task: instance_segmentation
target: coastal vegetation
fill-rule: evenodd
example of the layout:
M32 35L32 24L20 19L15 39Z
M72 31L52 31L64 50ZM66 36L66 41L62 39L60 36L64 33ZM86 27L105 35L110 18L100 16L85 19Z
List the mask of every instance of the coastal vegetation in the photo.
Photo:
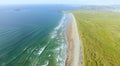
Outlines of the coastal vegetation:
M76 10L78 11L70 11L75 17L77 24L79 35L81 39L82 43L83 53L83 66L120 66L120 50L119 52L120 48L120 13L114 12L110 12L94 11L82 11Z

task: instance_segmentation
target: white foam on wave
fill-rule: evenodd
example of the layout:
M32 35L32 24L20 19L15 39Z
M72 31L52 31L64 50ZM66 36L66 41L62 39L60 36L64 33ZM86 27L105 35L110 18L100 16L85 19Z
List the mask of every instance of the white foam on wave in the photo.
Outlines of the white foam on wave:
M45 47L41 48L38 52L38 56L39 55L44 51Z
M65 13L60 21L58 26L54 28L54 31L50 34L52 39L56 37L57 35L58 30L65 25L62 24L64 24L66 19L66 15Z
M39 49L38 53L36 54L40 55L41 55L41 54L45 49L50 42L50 40L49 40L46 45L47 46L42 47L44 48ZM36 50L38 50L37 48Z
M56 51L60 53L57 57L57 58L56 58L57 62L60 62L58 66L64 66L65 65L65 60L66 60L65 58L66 58L67 56L65 56L66 53L67 53L67 50L64 50L65 48L67 48L66 43L65 42L60 42L61 45L55 49ZM64 56L63 55L64 55ZM64 60L63 60L64 59Z
M66 52L67 54L67 44L65 38L65 32L64 34L65 30L65 26L67 19L67 14L64 14L58 25L58 26L55 27L52 33L50 33L51 40L56 40L57 45L58 43L58 48L57 46L54 50L58 55L57 57L56 55L56 60L58 63L58 65L56 66L65 66L65 63L67 55ZM50 54L49 57L51 56Z
M55 30L51 33L51 37L52 39L56 37L57 35L57 31Z
M60 29L63 25L66 19L66 14L64 14L59 24L55 29L56 30Z
M58 51L59 54L56 59L59 64L58 65L59 66L65 66L66 56L67 58L66 54L67 52L66 48L67 50L67 45L65 41L65 34L64 33L65 29L64 31L66 20L67 22L67 14L64 14L62 19L61 20L61 21L57 27L54 29L57 30L62 29L59 34L59 40L58 38L59 47L58 47L55 49L57 53ZM59 62L60 62L61 63L59 63Z

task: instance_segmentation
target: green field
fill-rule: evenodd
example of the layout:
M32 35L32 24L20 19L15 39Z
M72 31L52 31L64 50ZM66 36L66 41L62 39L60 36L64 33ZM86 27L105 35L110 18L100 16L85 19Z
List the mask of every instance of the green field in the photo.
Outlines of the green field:
M74 15L76 19L79 31L80 37L82 41L83 45L83 66L120 66L120 13L110 12L91 11L71 11Z

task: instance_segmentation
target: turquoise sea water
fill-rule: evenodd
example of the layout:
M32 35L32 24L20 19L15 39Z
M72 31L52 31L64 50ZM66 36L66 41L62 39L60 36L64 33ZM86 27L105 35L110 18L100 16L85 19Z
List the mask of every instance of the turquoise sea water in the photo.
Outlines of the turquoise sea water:
M67 44L65 36L65 24L69 18L69 15L67 14L61 13L61 10L68 9L73 9L70 7L66 7L59 5L28 5L30 6L25 5L21 5L17 6L13 5L14 6L0 6L0 66L64 66L66 58L67 48Z

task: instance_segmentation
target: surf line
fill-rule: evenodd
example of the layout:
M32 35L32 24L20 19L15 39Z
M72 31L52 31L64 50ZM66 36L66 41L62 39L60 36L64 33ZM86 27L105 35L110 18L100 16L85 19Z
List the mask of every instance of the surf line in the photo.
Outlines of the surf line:
M65 30L66 32L66 25L68 21L68 14L64 13L63 14L63 15L57 26L56 26L50 34L51 40L56 40L56 45L59 45L54 49L58 54L56 57L57 65L60 66L65 66L65 62L67 57L67 44Z

